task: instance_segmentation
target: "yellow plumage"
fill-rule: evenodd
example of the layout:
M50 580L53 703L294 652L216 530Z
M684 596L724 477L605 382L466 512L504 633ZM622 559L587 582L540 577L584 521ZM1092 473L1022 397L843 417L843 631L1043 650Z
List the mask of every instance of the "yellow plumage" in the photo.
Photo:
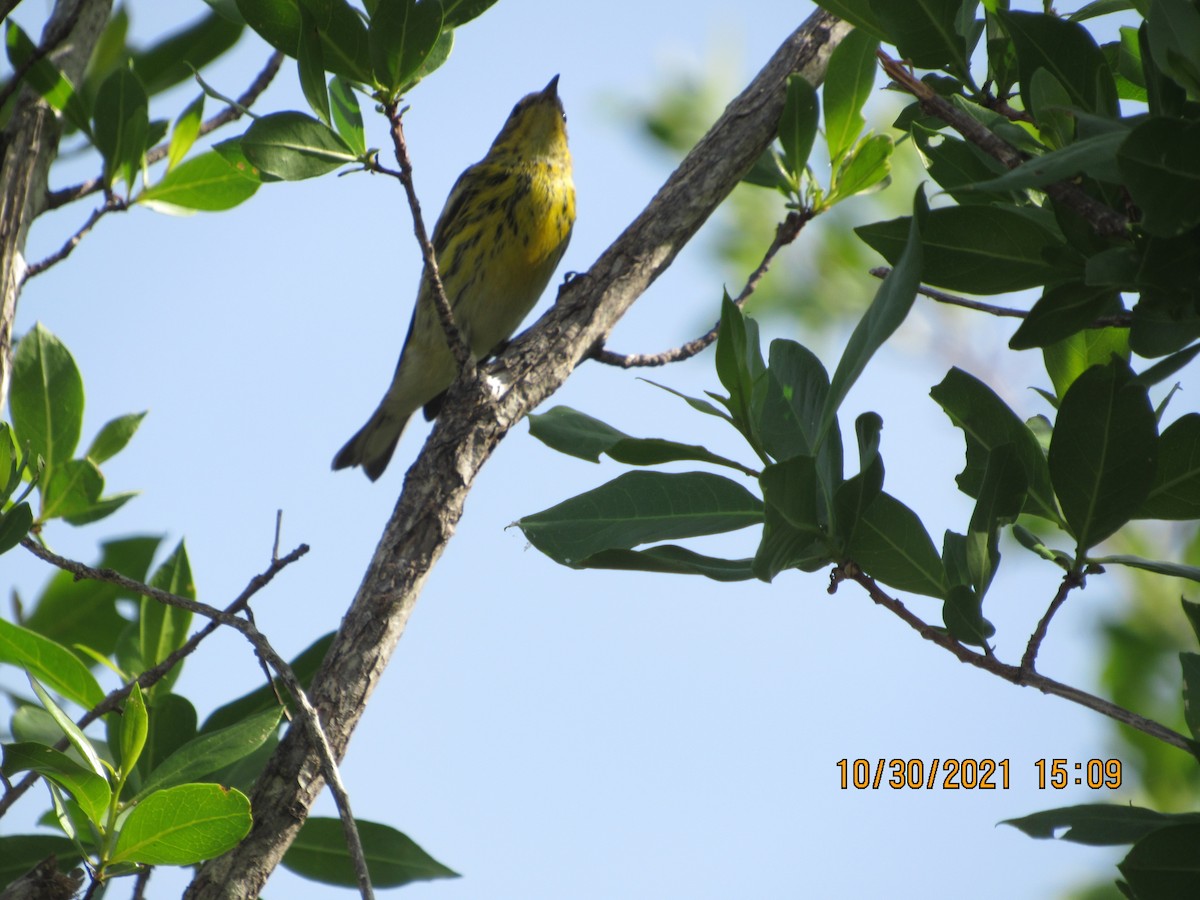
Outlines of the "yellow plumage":
M575 195L562 104L557 96L557 75L544 90L519 100L484 159L464 171L455 184L434 229L432 239L441 278L458 327L476 360L489 355L511 336L543 292L567 247L575 217ZM423 405L432 419L440 397L458 373L436 313L427 277L423 272L413 316L392 383L372 418L339 452L333 462L334 470L361 465L370 479L376 480L387 466L408 418Z

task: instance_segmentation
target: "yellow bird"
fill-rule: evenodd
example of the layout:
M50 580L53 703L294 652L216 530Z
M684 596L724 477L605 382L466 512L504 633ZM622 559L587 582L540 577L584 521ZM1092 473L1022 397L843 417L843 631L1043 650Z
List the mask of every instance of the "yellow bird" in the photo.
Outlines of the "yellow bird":
M545 289L569 242L575 218L575 193L563 111L555 76L545 88L518 101L484 159L465 170L456 182L433 231L432 240L441 278L458 327L476 361L493 353L513 334ZM408 419L422 406L430 420L437 414L442 394L451 385L458 371L434 306L427 275L423 271L412 321L390 386L372 417L333 458L333 470L361 465L369 479L376 480L386 468Z

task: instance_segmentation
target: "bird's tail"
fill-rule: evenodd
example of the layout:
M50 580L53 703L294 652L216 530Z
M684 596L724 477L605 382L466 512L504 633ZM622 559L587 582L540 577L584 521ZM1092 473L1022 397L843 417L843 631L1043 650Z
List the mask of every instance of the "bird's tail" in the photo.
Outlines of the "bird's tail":
M390 411L384 402L375 412L368 421L346 444L336 455L332 464L334 471L360 465L369 479L373 481L377 480L386 468L391 458L409 417L398 417Z

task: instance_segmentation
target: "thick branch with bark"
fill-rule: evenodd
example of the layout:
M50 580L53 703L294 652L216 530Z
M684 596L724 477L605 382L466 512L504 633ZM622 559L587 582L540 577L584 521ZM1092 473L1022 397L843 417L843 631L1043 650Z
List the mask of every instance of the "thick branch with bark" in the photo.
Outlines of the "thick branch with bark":
M407 474L403 490L353 602L309 693L336 755L341 756L369 698L393 652L428 575L454 531L476 474L507 431L563 383L577 364L608 335L621 316L664 270L775 137L789 75L799 71L816 84L822 78L830 51L850 28L825 12L817 12L795 31L680 165L642 213L588 271L561 287L557 304L511 346L482 379L456 383L420 456ZM299 829L321 787L318 757L303 730L292 726L272 758L251 797L256 819L248 837L230 853L203 866L185 896L199 900L256 896Z
M22 87L11 118L0 137L0 302L0 412L6 404L11 376L13 323L25 267L24 253L29 227L43 209L49 167L57 154L61 130L60 122L53 110L30 88ZM78 84L111 9L111 0L58 0L42 35L42 45L52 43L61 49L48 53L55 65L73 82Z

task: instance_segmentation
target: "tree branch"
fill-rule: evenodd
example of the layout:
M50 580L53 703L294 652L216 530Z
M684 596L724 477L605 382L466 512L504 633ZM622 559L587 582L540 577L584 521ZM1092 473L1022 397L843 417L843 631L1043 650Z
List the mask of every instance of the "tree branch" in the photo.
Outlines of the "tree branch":
M349 852L359 880L360 894L365 900L373 898L364 852L351 809L348 794L340 777L336 759L324 732L319 716L291 667L274 649L264 635L249 621L201 602L189 599L137 581L110 569L99 569L59 556L26 537L20 543L37 557L81 579L88 579L117 585L137 595L141 595L173 607L181 608L238 631L249 641L260 658L274 670L289 692L299 711L299 719L303 732L314 748L323 778L329 786L341 818ZM253 580L247 591L258 590Z
M957 306L985 313L999 317L1008 317L1024 319L1029 316L1029 311L998 306L948 293L922 285L916 290L919 294L944 304ZM1132 315L1128 311L1111 315L1099 317L1085 327L1092 329L1112 327L1130 327L1132 323ZM883 280L892 271L890 267L883 266L870 269L869 274Z
M105 714L116 709L132 690L134 683L147 690L163 678L187 657L193 653L202 641L214 632L220 623L210 619L207 624L195 633L182 645L156 665L143 672L135 679L109 693L102 701L75 722L82 730ZM270 565L264 572L254 576L235 600L223 611L231 616L249 608L249 601L256 593L269 584L278 573L307 553L310 548L303 543L281 559L274 553ZM0 799L0 817L6 814L11 805L34 784L39 776L36 772L29 772L19 783L9 788ZM60 750L66 749L67 742L64 737L55 747ZM41 549L40 545L30 541L31 546Z
M679 347L655 354L619 354L601 347L591 352L590 357L601 363L625 368L658 366L688 359L705 349L715 341L719 331L719 321L705 334ZM739 308L743 307L769 269L774 258L781 249L795 240L806 223L813 218L813 211L806 209L802 211L793 211L777 226L775 235L762 260L749 277L743 289L734 302Z
M95 209L85 222L63 245L60 249L49 256L28 266L24 273L23 281L27 281L66 259L105 214L112 212L125 211L129 208L129 203L116 195L109 195L103 204Z
M434 306L446 338L447 344L460 372L471 378L475 376L475 363L469 347L455 321L453 311L444 289L434 248L428 233L413 182L413 168L404 133L402 120L403 110L399 110L396 100L383 105L388 120L396 158L400 168L399 173L395 173L403 185L412 215L414 231L422 253L425 276L428 282Z
M0 137L0 312L0 412L7 402L12 362L12 331L25 267L24 252L29 228L34 219L43 211L48 170L57 153L62 126L53 111L30 87L26 86L19 91L11 116ZM55 65L75 83L79 83L91 53L109 15L112 0L58 0L43 32L42 45L61 45L62 51L53 54ZM51 37L65 31L66 36L61 42Z
M898 600L885 593L874 580L851 562L833 570L829 592L834 593L842 580L853 580L865 589L873 601L893 613L926 639L948 651L961 661L989 672L1013 684L1035 688L1043 693L1058 696L1106 716L1200 759L1196 745L1185 736L1161 724L1101 698L1018 666L1002 663L995 656L973 651L955 639L943 629L929 625L909 610Z
M850 28L825 12L818 12L785 41L773 58L689 154L646 208L589 270L560 289L557 303L488 369L489 378L455 382L424 449L406 476L405 486L353 602L310 689L336 754L342 754L367 702L393 652L427 577L454 531L475 476L507 430L560 386L591 348L603 341L628 307L655 280L774 138L783 107L788 75L799 70L818 83L831 50ZM186 895L194 900L256 896L299 828L321 787L319 761L304 730L292 727L284 737L252 793L255 822L247 838L233 851L202 866Z
M1040 647L1046 636L1050 622L1058 610L1066 600L1071 590L1076 587L1082 587L1084 583L1083 575L1073 569L1064 574L1059 587L1047 610L1040 620L1029 640L1021 661L1020 668L1026 678L1035 673L1035 663Z
M886 73L903 89L918 99L924 111L941 119L974 144L1011 170L1026 161L1026 157L1016 148L995 134L971 116L957 109L928 85L916 78L899 62L879 51L878 56ZM1076 185L1065 181L1059 181L1044 186L1041 190L1063 206L1072 210L1085 219L1099 236L1128 238L1128 218L1093 198Z

